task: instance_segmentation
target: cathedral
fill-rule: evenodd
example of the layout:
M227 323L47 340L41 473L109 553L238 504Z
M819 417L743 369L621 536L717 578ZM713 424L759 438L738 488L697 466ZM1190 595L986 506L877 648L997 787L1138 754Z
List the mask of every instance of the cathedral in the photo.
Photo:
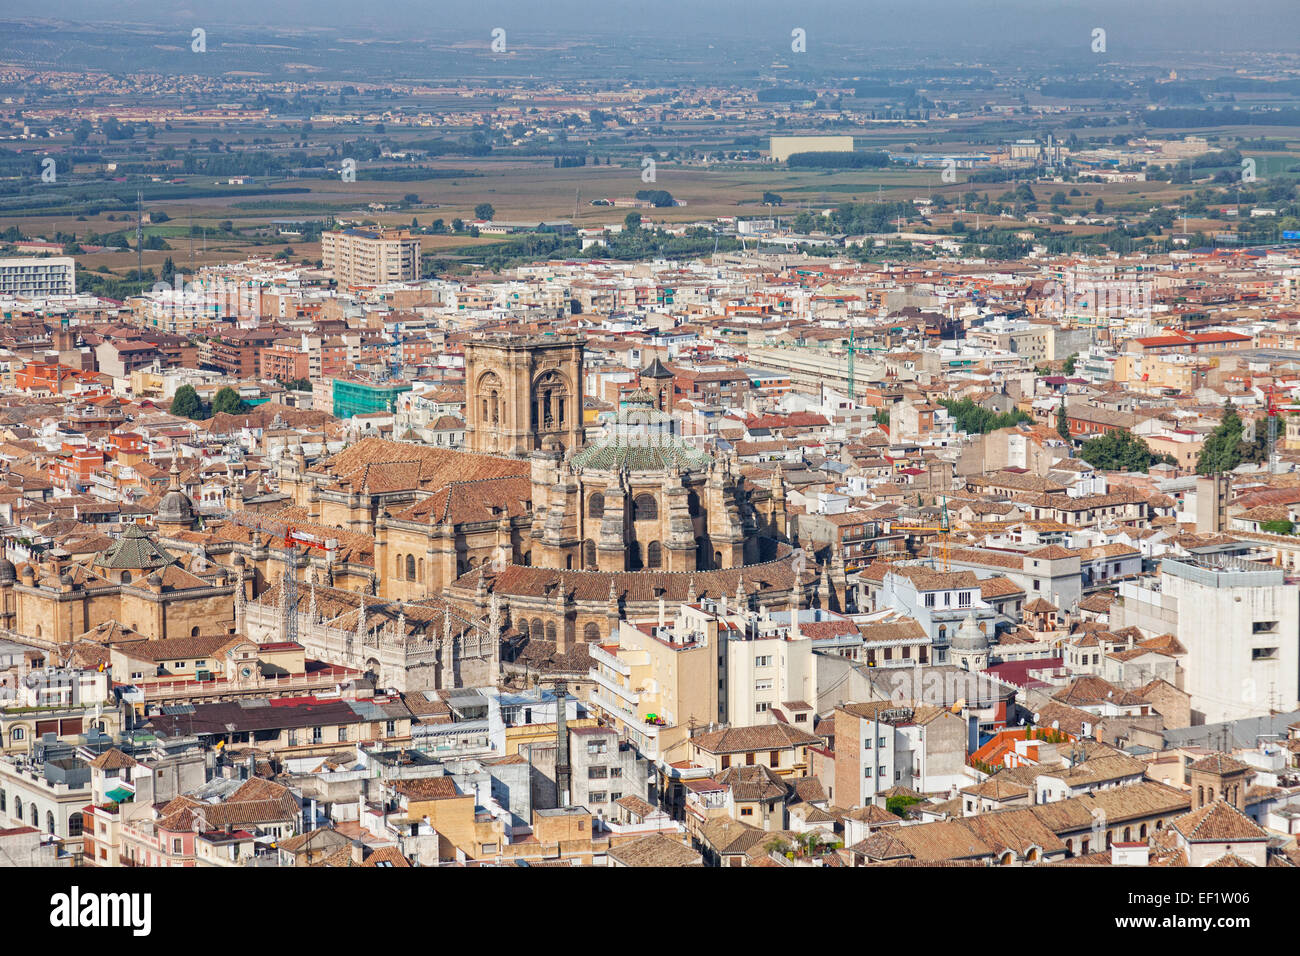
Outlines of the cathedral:
M664 605L710 598L768 610L844 606L843 565L811 570L788 538L784 489L779 474L754 485L733 460L682 434L672 410L673 375L657 360L644 370L617 410L586 423L580 335L493 336L466 341L466 451L368 437L329 457L309 462L300 453L278 461L279 502L270 511L236 502L230 518L199 529L193 507L181 492L169 493L159 509L159 545L192 566L226 569L229 593L238 592L237 623L267 641L294 635L321 658L386 675L385 686L450 687L464 674L488 676L499 668L498 639L537 643L562 655L581 643L607 642L625 617L655 617Z

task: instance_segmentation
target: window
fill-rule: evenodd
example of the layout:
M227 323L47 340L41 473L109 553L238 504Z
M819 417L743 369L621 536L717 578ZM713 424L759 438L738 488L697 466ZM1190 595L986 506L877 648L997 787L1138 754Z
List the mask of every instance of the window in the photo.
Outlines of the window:
M610 778L621 778L622 774L622 767L613 767L609 769L609 774Z
M589 801L592 803L607 803L607 792L592 792L589 796Z
M79 837L83 835L83 816L81 812L76 812L69 815L68 820L68 832L70 837Z
M1277 633L1279 621L1257 621L1252 623L1252 630L1254 634L1272 634Z
M729 756L722 756L721 761L721 769L725 770L730 768L731 762Z
M636 496L632 503L632 521L653 520L657 518L657 502L652 495L643 493Z
M651 541L647 548L647 567L653 569L662 567L662 545L657 541Z
M769 766L774 768L780 766L780 751L773 750L769 752Z
M7 811L7 799L5 790L0 787L0 812L4 812Z
M755 704L755 712L760 714L765 713L770 709L770 704L766 702Z
M338 731L338 742L347 742L348 736L348 730L346 726L339 726Z
M603 494L599 493L595 493L588 499L588 518L599 518L603 517L605 506L605 500Z
M588 768L588 779L605 779L608 774L608 769L603 766L593 766Z
M1252 648L1252 661L1264 661L1277 660L1279 649L1276 647L1267 647L1263 648Z
M623 794L620 792L610 792L609 798L611 802L616 802L622 798Z
M932 592L927 592L924 596L924 607L931 608L935 607L935 594Z
M877 776L882 778L887 777L887 768L884 766L879 766L877 772Z
M867 737L864 741L864 749L872 749L873 745L873 738Z
M385 727L385 736L392 736L396 734L396 720L387 720Z
M182 851L182 838L174 838L172 842L172 850L173 854L180 854Z
M773 687L773 682L770 678L764 680L760 680L755 683L755 692L764 691L770 691Z
M742 817L749 816L753 815L753 807L744 807L740 809L740 814Z
M971 593L964 591L959 593L958 601L959 607L969 607L971 604Z
M323 743L323 727L312 727L312 743Z
M287 746L297 746L297 730L289 730L287 736Z
M767 667L772 665L772 655L763 655L755 657L754 662L755 667Z
M882 748L887 747L887 737L881 736L878 740L878 746Z
M587 753L591 755L603 754L607 752L607 743L605 740L588 742L587 749Z

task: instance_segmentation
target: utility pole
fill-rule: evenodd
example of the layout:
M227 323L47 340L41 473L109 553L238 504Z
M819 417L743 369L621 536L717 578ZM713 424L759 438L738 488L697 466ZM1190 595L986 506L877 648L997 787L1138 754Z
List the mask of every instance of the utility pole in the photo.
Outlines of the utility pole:
M142 254L143 236L142 211L142 190L138 190L137 197L137 226L136 230L137 250L137 277L143 284Z

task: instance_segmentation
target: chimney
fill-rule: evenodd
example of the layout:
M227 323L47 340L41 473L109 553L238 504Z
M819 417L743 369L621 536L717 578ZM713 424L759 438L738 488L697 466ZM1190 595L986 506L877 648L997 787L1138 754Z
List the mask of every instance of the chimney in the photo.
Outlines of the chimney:
M364 851L365 849L364 844L359 840L354 840L351 845L351 860L354 865L360 865L364 863L365 855Z
M665 601L663 596L661 595L658 601L658 628L662 631L665 626Z
M567 698L567 684L563 681L556 681L555 694L557 709L556 793L558 806L567 806L569 802L570 775L566 704Z

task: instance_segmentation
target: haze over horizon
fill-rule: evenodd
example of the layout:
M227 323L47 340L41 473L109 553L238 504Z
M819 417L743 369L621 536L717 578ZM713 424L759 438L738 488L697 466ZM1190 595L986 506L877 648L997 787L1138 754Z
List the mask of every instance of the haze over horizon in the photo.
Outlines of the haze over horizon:
M1037 0L876 0L848 3L838 0L809 0L794 10L775 0L657 0L653 2L608 4L582 0L555 0L544 5L514 0L449 0L432 5L424 0L398 0L362 8L351 0L232 0L209 7L179 6L158 0L124 0L110 4L100 0L6 0L0 4L0 18L185 27L237 26L241 29L305 30L344 29L356 36L397 37L404 41L456 40L485 34L498 25L514 32L516 45L526 44L529 34L552 37L570 32L584 38L654 35L669 42L674 28L688 47L711 41L728 48L736 44L788 46L789 28L807 29L811 54L819 41L839 49L860 43L865 54L879 48L939 46L954 51L1034 48L1039 53L1077 49L1095 26L1106 28L1111 55L1141 57L1146 51L1300 51L1300 6L1292 0L1261 0L1246 11L1209 0L1158 0L1140 5L1127 0L1063 0L1049 5Z

